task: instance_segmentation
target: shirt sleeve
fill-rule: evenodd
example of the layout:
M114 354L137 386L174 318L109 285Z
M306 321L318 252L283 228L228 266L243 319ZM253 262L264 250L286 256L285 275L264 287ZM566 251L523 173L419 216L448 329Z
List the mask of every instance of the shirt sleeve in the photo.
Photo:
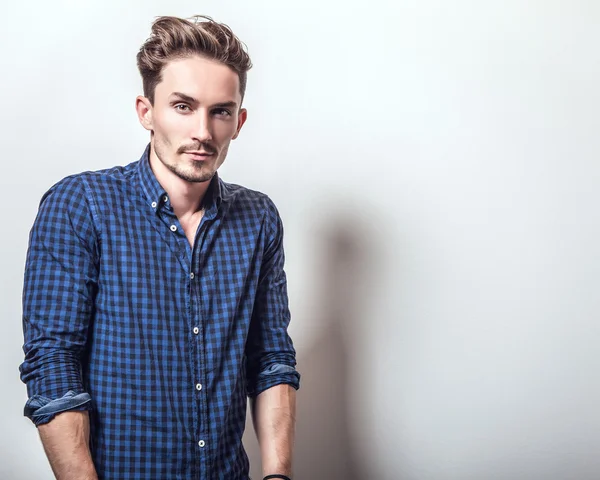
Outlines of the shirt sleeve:
M27 385L28 399L23 413L37 425L50 421L56 413L71 409L89 409L91 399L83 386L81 359L86 347L93 309L98 277L98 241L92 218L92 208L86 196L82 179L75 176L64 179L44 194L30 234L25 269L23 296L24 361L20 366L21 380Z
M255 397L265 390L279 384L288 384L299 389L300 375L296 369L296 353L288 331L290 320L290 313L288 305L287 282L284 266L285 259L283 245L283 225L277 209L271 200L267 198L267 211L265 219L265 236L267 244L265 248L246 348L247 364L247 388L248 396Z

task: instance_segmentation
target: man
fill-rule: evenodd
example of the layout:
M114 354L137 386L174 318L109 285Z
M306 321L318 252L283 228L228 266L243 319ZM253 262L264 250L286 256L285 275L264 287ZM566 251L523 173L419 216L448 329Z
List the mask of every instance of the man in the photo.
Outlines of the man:
M289 317L281 222L277 209L266 195L222 181L216 172L247 119L247 110L241 107L251 62L242 44L228 27L201 16L188 20L162 16L152 25L152 34L136 55L145 93L135 99L139 121L150 133L150 142L140 160L125 166L73 175L60 181L43 196L30 236L23 295L24 361L19 370L30 394L24 412L38 427L44 448L57 479L248 479L249 464L242 443L248 395L251 399L253 421L260 446L264 478L290 478L295 415L295 392L299 385L294 346L287 332Z

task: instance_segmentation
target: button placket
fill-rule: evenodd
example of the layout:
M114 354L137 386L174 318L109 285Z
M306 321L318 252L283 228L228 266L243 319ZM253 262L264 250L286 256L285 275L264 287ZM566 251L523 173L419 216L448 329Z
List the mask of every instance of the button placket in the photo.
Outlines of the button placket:
M191 310L193 312L192 327L192 331L195 336L199 336L202 328L202 317L199 292L202 287L201 277L197 277L196 270L199 272L199 259L203 235L206 230L206 222L200 228L198 234L195 239L195 243L192 249L192 260L188 274L189 278L189 292L192 298L191 301L193 306ZM200 418L205 418L207 414L206 395L202 394L206 386L199 382L195 384L195 389L197 393L194 403L198 410L198 414ZM201 358L205 355L204 344L198 337L193 343L196 358ZM205 380L203 365L194 362L194 374L197 375L196 380ZM205 448L206 444L205 440L199 440L197 445L201 448ZM199 435L204 436L207 434L204 429L200 429Z

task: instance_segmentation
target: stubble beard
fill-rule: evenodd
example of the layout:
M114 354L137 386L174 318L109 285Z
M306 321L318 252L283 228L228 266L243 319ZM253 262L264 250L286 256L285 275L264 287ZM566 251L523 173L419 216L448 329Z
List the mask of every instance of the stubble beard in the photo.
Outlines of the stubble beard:
M214 169L208 169L204 162L196 166L192 164L188 166L176 163L169 163L163 162L164 165L172 172L180 178L188 182L197 183L205 182L211 180L215 173Z
M164 141L155 141L155 154L163 165L182 180L193 183L203 183L211 180L216 172L216 170L224 160L227 153L228 148L224 148L222 152L218 153L215 148L205 149L214 152L214 156L208 161L186 163L183 159L185 150L178 149L173 152L171 159L169 159L169 154L165 152L169 150L170 145L166 145ZM214 164L217 168L212 168ZM181 160L177 161L178 156Z

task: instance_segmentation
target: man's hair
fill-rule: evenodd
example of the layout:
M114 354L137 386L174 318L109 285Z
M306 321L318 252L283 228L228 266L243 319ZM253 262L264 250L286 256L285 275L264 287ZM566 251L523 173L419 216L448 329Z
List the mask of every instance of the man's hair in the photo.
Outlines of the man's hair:
M246 89L247 71L253 66L245 46L227 25L215 22L210 16L197 15L187 19L169 16L160 16L153 22L150 36L141 47L137 55L137 66L142 78L144 95L154 104L155 87L162 81L162 71L168 62L174 59L184 58L196 55L223 63L239 74L240 92L243 101Z

